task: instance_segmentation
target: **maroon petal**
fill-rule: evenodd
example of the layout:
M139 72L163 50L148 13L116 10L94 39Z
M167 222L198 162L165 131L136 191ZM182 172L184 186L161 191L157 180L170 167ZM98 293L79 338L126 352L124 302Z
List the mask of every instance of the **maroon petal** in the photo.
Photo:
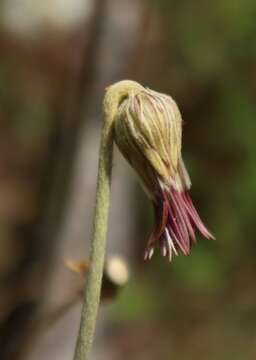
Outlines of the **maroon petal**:
M206 239L215 239L207 229L200 218L195 208L189 195L188 191L178 191L172 186L169 191L161 190L160 194L158 195L156 204L154 204L155 220L155 227L149 239L144 258L149 260L153 255L156 245L159 244L164 257L168 254L170 262L173 254L178 255L179 250L185 255L189 255L192 244L196 242L195 230L198 230Z
M199 215L192 202L192 200L188 192L183 192L182 196L183 196L184 201L188 214L189 212L190 217L194 224L194 225L205 238L210 239L215 239L213 235L209 232L203 223Z

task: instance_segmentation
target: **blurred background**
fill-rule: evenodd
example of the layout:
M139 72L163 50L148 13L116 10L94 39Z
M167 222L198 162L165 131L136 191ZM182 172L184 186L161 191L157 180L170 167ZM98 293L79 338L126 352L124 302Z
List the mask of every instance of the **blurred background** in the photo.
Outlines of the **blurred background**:
M252 0L181 1L170 0L0 0L0 313L0 346L1 360L20 360L72 359L79 324L81 307L80 294L83 279L66 267L65 260L78 261L87 259L89 254L90 230L94 206L100 128L102 120L101 105L105 86L122 79L134 79L155 90L172 95L179 105L184 119L183 154L193 182L192 195L202 217L218 240L209 242L200 238L190 257L179 256L170 264L157 253L150 262L143 262L143 251L152 226L151 204L142 191L133 173L117 151L115 155L107 259L114 255L123 259L126 285L114 296L102 301L92 355L94 360L157 359L251 360L256 358L256 291L254 284L256 273L255 253L256 151L256 84L256 2Z

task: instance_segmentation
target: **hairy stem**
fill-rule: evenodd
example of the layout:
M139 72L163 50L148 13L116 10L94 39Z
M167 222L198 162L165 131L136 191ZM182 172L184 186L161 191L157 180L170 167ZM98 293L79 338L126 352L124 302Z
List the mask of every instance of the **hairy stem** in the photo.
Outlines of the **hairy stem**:
M83 360L87 359L92 344L95 328L96 320L99 304L104 261L109 205L112 162L113 144L113 139L112 132L108 123L105 121L102 132L100 151L97 186L96 197L96 204L91 246L90 261L91 266L86 281L79 333L77 341L74 359L77 360Z

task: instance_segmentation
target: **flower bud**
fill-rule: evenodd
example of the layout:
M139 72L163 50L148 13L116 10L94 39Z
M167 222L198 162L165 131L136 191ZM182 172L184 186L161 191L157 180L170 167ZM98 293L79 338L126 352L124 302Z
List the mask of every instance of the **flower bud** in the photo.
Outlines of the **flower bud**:
M182 159L181 152L182 128L182 118L177 105L171 97L151 90L135 83L134 88L129 81L129 90L119 100L118 107L114 119L114 138L118 148L139 176L145 190L153 202L155 213L155 228L149 240L145 255L145 259L151 258L154 252L155 245L159 243L163 256L168 255L171 261L173 253L177 255L179 250L188 256L192 244L195 240L195 230L199 230L202 235L209 239L213 237L203 224L191 201L188 191L191 185L190 179ZM112 86L107 91L106 97L111 98ZM116 89L126 81L113 85Z
M128 98L121 103L114 125L115 129L115 140L121 152L140 176L145 186L148 193L153 199L159 186L159 180L168 187L174 178L177 170L178 160L181 150L181 125L182 121L180 113L176 104L171 97L157 93L148 89L142 89L144 90L131 92Z

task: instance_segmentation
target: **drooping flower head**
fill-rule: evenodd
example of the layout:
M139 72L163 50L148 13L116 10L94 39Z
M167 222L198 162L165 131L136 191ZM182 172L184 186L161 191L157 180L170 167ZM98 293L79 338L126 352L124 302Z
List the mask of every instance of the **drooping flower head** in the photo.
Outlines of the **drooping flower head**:
M153 255L156 245L159 245L163 256L169 255L169 260L180 251L187 256L190 252L191 246L196 240L196 230L207 239L213 239L211 233L207 230L199 216L192 202L189 192L191 185L190 179L182 159L181 151L182 129L182 117L175 101L169 96L148 89L135 82L123 81L108 87L105 101L118 101L113 123L115 141L120 151L138 174L144 188L153 203L155 218L155 227L149 239L144 258L149 260ZM129 84L122 96L115 97L118 88Z

